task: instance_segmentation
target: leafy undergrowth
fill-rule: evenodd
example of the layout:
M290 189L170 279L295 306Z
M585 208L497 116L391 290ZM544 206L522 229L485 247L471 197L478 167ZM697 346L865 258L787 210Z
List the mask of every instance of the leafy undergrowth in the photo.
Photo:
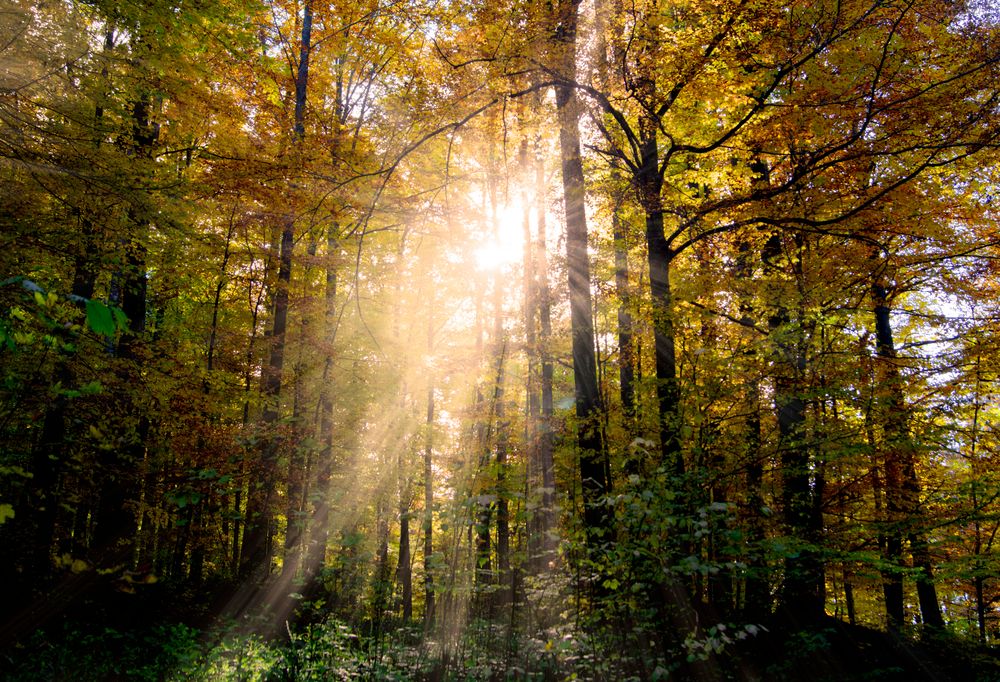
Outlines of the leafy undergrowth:
M66 625L60 630L38 631L26 642L5 653L0 668L0 678L13 682L135 680L139 681L206 680L272 681L289 680L553 680L616 677L611 660L601 662L595 655L595 646L585 638L523 638L515 642L504 636L501 627L483 622L472 623L460 639L446 647L437 641L422 641L418 630L401 629L379 639L360 637L341 621L329 620L270 640L240 631L244 628L234 626L205 632L181 624L156 626L143 633L105 627L97 629Z
M1000 681L1000 660L996 652L945 634L927 635L912 639L833 621L805 631L783 632L778 626L732 643L713 655L671 664L637 644L607 634L598 636L570 628L554 628L534 636L514 635L498 624L475 620L447 646L436 640L424 640L417 628L401 628L379 637L362 637L341 621L329 619L269 640L232 625L203 631L181 624L151 626L143 632L105 627L93 628L65 623L60 628L41 631L2 655L0 678L14 682L69 680L74 682L127 680L146 681L202 680L265 681L298 680L434 680L473 681L528 680L689 680L755 682L844 682L868 680Z

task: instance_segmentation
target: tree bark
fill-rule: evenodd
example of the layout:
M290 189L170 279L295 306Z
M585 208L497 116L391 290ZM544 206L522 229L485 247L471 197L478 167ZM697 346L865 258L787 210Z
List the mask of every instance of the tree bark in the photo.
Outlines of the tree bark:
M873 308L876 332L876 350L883 379L883 411L885 494L889 525L887 533L887 559L898 568L884 586L887 613L890 623L898 625L903 622L902 551L904 537L909 543L914 565L918 570L916 583L922 620L927 625L939 628L945 626L937 596L926 535L922 529L923 515L920 509L920 485L915 466L915 447L909 432L908 416L892 333L888 293L884 285L877 281L872 285Z
M537 213L537 230L534 262L536 275L537 299L539 318L538 341L540 367L540 417L538 425L538 457L542 488L539 533L541 543L539 561L544 562L546 557L554 553L556 544L552 536L555 523L555 485L553 450L553 421L554 409L553 390L554 368L550 351L552 329L551 322L551 306L547 257L547 240L546 207L547 187L543 155L541 151L541 135L535 140L535 206Z
M822 529L821 520L817 515L816 483L812 474L810 450L805 440L806 403L803 397L806 365L803 333L798 322L792 320L785 301L778 300L768 323L774 350L775 373L774 382L774 407L778 423L780 460L782 476L781 500L784 525L789 535L807 545L785 556L784 580L781 590L781 612L795 623L817 622L824 614L825 596L824 565L812 546L818 543ZM771 267L783 252L781 235L773 234L764 248L763 261ZM795 236L796 251L791 268L793 276L801 277L801 237Z
M280 258L270 338L272 344L268 363L264 371L262 391L265 402L262 418L263 427L266 431L261 447L258 470L253 472L248 492L246 517L244 523L240 575L246 579L256 572L260 578L269 574L273 549L275 500L274 483L277 479L277 466L280 443L276 429L280 414L280 403L289 299L289 289L294 241L294 225L291 217L287 217L281 233Z
M425 425L426 429L423 462L424 507L423 520L423 531L424 535L423 548L424 587L425 593L424 628L427 633L435 626L435 595L433 561L433 507L434 503L433 486L433 440L434 418L434 387L432 379L428 377L427 404ZM429 314L428 319L428 356L433 351L433 325Z
M602 432L603 405L598 387L589 265L584 177L581 156L578 103L573 83L576 76L576 44L578 0L564 0L557 8L556 44L560 52L561 75L567 82L556 87L556 98L566 226L566 241L571 319L572 349L580 475L582 483L585 530L588 544L593 551L610 538L610 515L602 500L609 491L606 444Z
M523 214L522 218L523 236L524 306L523 310L527 369L525 380L526 414L524 436L527 453L526 481L525 492L531 514L528 521L527 543L528 559L527 564L533 571L537 570L542 550L542 534L543 512L541 507L542 471L540 453L541 446L540 439L542 427L539 366L540 352L538 341L537 326L539 309L538 276L536 265L536 246L531 229L531 197L526 183L523 199ZM528 158L528 139L524 138L518 155L521 172L527 174L530 168ZM540 201L537 190L535 200Z
M409 498L407 490L403 489L400 493L399 515L400 519L400 530L399 547L396 580L401 590L402 616L404 623L408 623L412 618L413 605L412 592L412 581L410 535ZM401 477L404 478L403 473L401 465L400 470Z
M631 314L631 294L629 282L628 247L627 230L617 209L612 217L613 228L615 270L615 287L618 300L617 316L619 360L619 391L626 431L629 437L637 436L635 386L635 351L633 337L633 322Z
M761 389L759 376L754 367L757 354L751 339L745 355L751 368L747 376L745 403L747 412L744 420L745 444L743 451L746 473L747 538L750 546L747 574L744 585L743 615L750 623L760 623L770 615L771 601L768 568L764 559L765 522L763 517L765 505L764 492L764 458L761 452L762 433L761 414ZM744 241L739 241L735 272L735 277L741 292L739 307L743 328L753 328L756 317L751 294L741 288L751 283L754 277L753 254L750 246Z
M645 228L653 324L655 365L659 431L662 463L678 476L683 475L685 467L681 454L680 431L680 397L676 370L675 337L673 325L673 304L670 281L670 267L675 254L668 244L665 235L662 196L663 178L659 171L659 155L655 121L645 120L642 128L641 163L636 178L640 202L645 214Z
M277 479L277 467L279 440L275 432L280 415L280 405L289 301L289 294L294 244L294 216L290 213L283 218L281 238L279 270L273 312L271 335L272 345L268 363L263 376L263 394L265 402L262 420L265 433L260 460L259 478L252 483L248 495L240 573L245 578L255 571L266 576L270 571L275 527L274 508L274 483ZM304 7L300 49L295 81L293 140L295 148L301 152L305 131L304 125L309 73L309 59L311 51L312 1L306 0Z
M92 537L92 563L106 570L116 571L129 563L131 550L136 538L136 519L128 502L139 498L140 483L137 475L145 455L146 438L150 429L149 416L137 402L135 395L125 392L122 413L129 422L125 428L125 441L117 448L107 462L97 509L97 520ZM123 363L119 376L124 385L135 386L145 361L143 348L145 341L148 287L146 257L150 218L147 208L134 200L128 207L128 230L122 241L124 259L119 294L121 308L128 320L128 329L121 335L115 352ZM159 138L159 126L150 119L151 97L143 93L132 102L132 127L128 149L138 177L151 181L153 151ZM137 38L137 44L143 44L142 38Z

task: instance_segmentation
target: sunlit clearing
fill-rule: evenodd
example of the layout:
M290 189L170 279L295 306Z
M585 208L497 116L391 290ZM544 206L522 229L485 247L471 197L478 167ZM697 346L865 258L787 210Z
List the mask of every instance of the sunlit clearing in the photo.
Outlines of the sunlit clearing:
M524 209L520 201L515 200L500 209L497 216L497 222L495 234L491 235L475 252L476 265L479 270L492 271L501 270L521 260L523 256L524 240Z

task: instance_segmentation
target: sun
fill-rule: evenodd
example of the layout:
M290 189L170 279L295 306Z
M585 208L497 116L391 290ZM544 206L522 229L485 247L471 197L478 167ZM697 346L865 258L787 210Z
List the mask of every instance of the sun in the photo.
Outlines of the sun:
M474 252L477 269L484 271L501 271L523 259L525 210L521 202L514 200L501 208L497 213L495 230Z

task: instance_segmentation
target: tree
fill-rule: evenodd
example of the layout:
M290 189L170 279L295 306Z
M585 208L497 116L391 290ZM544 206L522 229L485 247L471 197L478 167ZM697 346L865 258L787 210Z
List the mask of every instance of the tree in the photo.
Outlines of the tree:
M579 112L576 92L571 83L576 79L577 59L577 23L579 3L571 0L555 6L553 21L556 68L563 82L556 86L556 98L566 231L567 266L569 281L577 434L580 462L580 474L583 490L584 522L588 544L595 551L610 532L610 522L602 499L610 490L606 445L601 425L602 400L598 389L593 327L584 178L579 130Z

